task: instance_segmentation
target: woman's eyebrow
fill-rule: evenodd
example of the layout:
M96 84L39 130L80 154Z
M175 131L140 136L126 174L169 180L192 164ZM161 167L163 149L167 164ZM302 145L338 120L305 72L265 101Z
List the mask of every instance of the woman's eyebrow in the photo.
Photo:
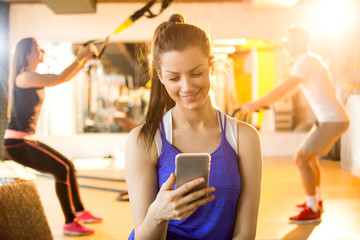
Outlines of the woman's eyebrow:
M200 64L198 65L189 71L190 72L191 72L204 65L205 64Z
M189 72L191 72L204 65L205 64L200 64L195 67L189 70ZM179 72L175 72L170 70L165 70L166 74L167 73L177 74Z
M169 70L165 70L165 74L166 73L178 74L178 72L171 71Z

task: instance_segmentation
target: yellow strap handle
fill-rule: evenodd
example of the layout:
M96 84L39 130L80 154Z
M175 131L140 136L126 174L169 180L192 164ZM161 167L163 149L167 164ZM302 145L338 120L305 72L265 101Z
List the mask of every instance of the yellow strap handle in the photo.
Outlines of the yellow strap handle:
M119 33L133 24L133 23L132 19L129 18L123 22L120 26L111 33L111 35L114 35Z

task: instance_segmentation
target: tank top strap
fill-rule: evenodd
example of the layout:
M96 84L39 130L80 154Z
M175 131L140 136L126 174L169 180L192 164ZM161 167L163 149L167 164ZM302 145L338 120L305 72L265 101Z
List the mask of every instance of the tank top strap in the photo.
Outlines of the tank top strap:
M161 119L161 126L159 126L159 129L161 137L162 140L166 139L165 131L163 119Z
M226 116L224 116L224 124L223 126L221 113L219 110L218 113L220 122L221 132L223 135L226 133Z
M166 139L165 130L164 124L164 120L162 118L161 120L159 128L160 134L162 140Z

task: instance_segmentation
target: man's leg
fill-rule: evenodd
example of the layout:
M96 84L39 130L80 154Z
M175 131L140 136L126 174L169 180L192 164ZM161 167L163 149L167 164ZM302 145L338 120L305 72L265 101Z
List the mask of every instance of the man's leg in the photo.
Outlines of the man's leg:
M321 175L321 170L319 162L316 157L315 157L314 161L311 161L310 164L313 171L315 175L315 184L316 196L316 200L319 204L320 209L322 210L322 201L320 193L320 189Z
M295 156L295 163L299 171L301 180L303 185L306 196L306 204L297 216L290 217L290 221L297 224L312 223L321 222L321 211L319 211L319 204L316 198L316 187L320 182L320 168L316 158L317 154L305 151L300 149L297 152Z
M316 194L316 188L320 183L320 169L316 159L317 155L317 154L305 151L300 149L301 150L298 150L295 156L295 163L299 171L302 182L305 192L307 196L311 196Z
M320 186L321 172L319 163L316 157L314 157L314 160L311 160L310 163L312 170L315 175L315 186L318 187Z

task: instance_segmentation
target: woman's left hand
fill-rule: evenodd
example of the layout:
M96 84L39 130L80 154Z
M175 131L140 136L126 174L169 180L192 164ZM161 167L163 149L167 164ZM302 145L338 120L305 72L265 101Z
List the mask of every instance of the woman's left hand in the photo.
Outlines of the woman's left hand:
M187 194L190 191L195 187L203 183L204 178L198 178L188 182L178 188L175 190L171 189L175 182L175 174L172 174L162 186L155 200L151 205L149 209L150 214L156 221L161 222L171 220L182 220L188 217L195 212L198 207L205 205L216 197L213 195L206 195L215 191L215 187L209 187Z

